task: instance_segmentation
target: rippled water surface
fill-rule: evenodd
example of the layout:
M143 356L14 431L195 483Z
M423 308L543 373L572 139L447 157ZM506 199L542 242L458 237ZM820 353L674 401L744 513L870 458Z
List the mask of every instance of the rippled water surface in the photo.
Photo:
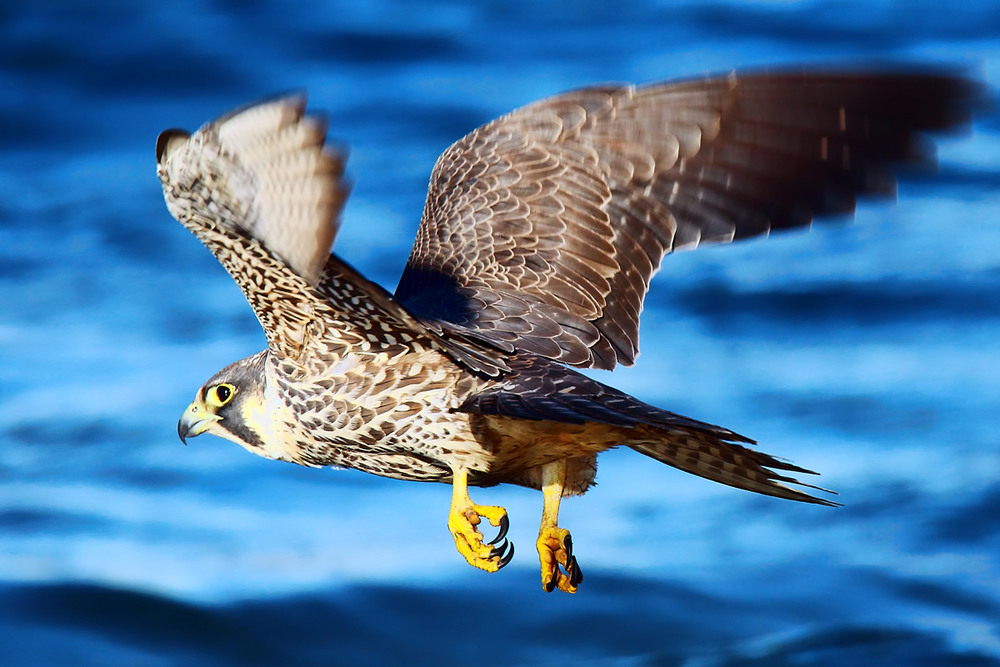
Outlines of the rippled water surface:
M1000 5L990 2L646 2L312 3L185 0L165 4L64 0L0 6L0 657L2 665L452 664L915 665L1000 665L1000 437L1000 122L988 114L967 134L941 142L941 172L904 177L898 204L867 203L855 221L670 257L646 305L641 363L602 379L658 405L752 435L769 451L821 472L846 507L831 509L760 497L693 478L624 450L603 455L598 487L562 509L588 579L575 597L543 594L532 549L542 500L535 491L501 488L473 491L477 501L507 506L518 557L499 575L475 572L455 553L445 522L451 492L446 486L393 482L349 471L311 470L260 459L218 439L177 442L175 421L202 382L219 368L262 347L263 335L241 295L209 253L167 214L155 176L153 147L158 131L173 126L192 128L232 107L282 90L309 89L312 105L329 113L332 138L350 145L354 190L336 250L365 273L392 289L410 248L433 160L449 144L483 121L545 95L597 81L644 81L768 64L932 61L966 65L988 82L1000 81Z

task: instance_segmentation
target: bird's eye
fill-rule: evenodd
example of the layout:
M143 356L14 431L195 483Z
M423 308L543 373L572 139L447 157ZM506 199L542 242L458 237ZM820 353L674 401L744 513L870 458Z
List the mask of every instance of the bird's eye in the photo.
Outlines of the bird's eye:
M235 387L230 384L226 383L215 386L208 393L209 402L217 407L221 407L230 401L235 392Z

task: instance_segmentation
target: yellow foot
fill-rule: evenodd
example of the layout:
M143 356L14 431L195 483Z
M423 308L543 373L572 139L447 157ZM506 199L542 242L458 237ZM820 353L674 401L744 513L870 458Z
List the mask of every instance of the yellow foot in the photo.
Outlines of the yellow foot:
M495 572L507 565L514 555L514 546L505 539L509 524L506 511L503 507L474 505L470 503L467 507L453 507L449 517L448 524L458 550L470 565L489 572ZM494 526L499 527L498 535L488 543L483 543L483 536L476 527L480 522L484 517Z
M552 592L555 588L568 593L576 593L579 584L583 581L583 575L575 557L572 553L572 540L568 530L554 526L542 528L536 543L541 565L541 576L544 589L548 592Z

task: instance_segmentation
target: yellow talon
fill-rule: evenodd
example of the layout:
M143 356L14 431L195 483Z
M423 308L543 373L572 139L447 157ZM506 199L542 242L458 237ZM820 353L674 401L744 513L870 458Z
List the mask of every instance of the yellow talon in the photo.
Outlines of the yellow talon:
M538 549L541 566L543 587L550 592L556 588L567 593L575 593L583 577L575 558L572 554L572 543L569 531L565 529L554 526L541 529L536 545Z
M569 531L557 526L559 507L565 481L566 467L565 460L543 465L542 471L543 481L542 487L544 500L542 521L536 546L539 554L543 587L548 593L557 588L566 593L575 593L583 578L582 572L572 551L572 541Z
M467 474L465 470L454 473L453 482L453 497L448 522L449 529L453 536L457 549L470 565L489 572L496 572L507 564L513 556L513 546L505 538L508 526L507 512L504 508L495 506L481 506L473 504L468 494L467 481ZM484 543L482 534L476 527L484 517L493 525L500 528L499 534L491 543Z

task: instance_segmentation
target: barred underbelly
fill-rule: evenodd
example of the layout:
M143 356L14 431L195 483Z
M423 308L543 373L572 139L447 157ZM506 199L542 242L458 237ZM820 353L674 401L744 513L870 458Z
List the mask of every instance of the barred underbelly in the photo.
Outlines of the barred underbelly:
M410 481L433 482L450 482L452 478L452 472L446 461L434 459L414 454L399 453L372 455L362 455L348 451L346 458L349 467L384 477Z
M297 422L298 440L295 461L305 465L352 468L378 475L402 480L451 482L453 470L462 469L485 472L489 469L492 459L489 451L476 439L469 426L469 415L425 405L403 412L397 411L384 415L352 406L352 413L342 414L335 420L324 421L318 416L306 416Z

